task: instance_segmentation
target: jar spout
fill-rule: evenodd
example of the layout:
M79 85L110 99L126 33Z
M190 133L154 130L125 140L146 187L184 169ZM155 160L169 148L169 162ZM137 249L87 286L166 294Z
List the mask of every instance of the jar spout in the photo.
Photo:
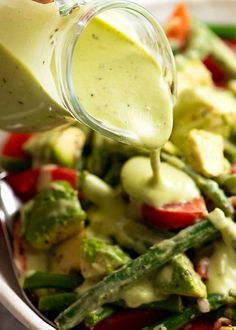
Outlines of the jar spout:
M66 16L68 15L75 9L88 2L86 1L88 0L55 0L55 3L57 7L58 11L61 16Z

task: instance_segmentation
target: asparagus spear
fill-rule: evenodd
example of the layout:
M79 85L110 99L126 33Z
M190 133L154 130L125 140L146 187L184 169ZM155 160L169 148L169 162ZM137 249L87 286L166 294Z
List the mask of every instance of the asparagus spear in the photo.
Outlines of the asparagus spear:
M75 302L78 297L78 293L74 292L68 292L66 293L57 293L45 296L43 296L39 298L38 309L42 312L52 312L57 311L55 312L60 312L65 309L74 302Z
M173 295L163 300L156 301L154 302L141 305L140 308L145 309L164 310L174 312L182 312L183 310L183 306L181 297L176 295ZM84 321L84 323L86 327L91 329L97 324L104 319L105 319L111 315L116 311L116 304L118 308L120 306L124 307L125 305L123 301L121 301L121 303L110 305L105 305L100 307L96 310L92 312L89 313L86 317Z
M217 178L217 182L229 193L233 195L235 195L236 193L236 175L234 174L225 174L227 175L223 175Z
M145 327L143 330L160 330L164 329L173 330L177 330L181 328L185 325L193 320L201 314L201 311L200 311L198 306L192 306L187 308L183 311L184 312L172 316L168 318L160 323L157 323L153 325ZM219 294L212 294L208 296L209 309L212 310L217 309L223 305L225 304L225 297Z
M203 59L207 57L210 53L214 58L229 75L229 76L236 77L236 58L234 52L228 47L224 43L218 36L207 27L207 25L194 19L191 26L191 32L186 51L185 51L184 55L190 58L199 59Z
M227 139L225 139L224 142L224 151L227 157L229 158L230 162L235 163L236 161L236 145L234 143Z
M182 312L183 310L183 306L181 297L176 295L173 295L164 300L155 301L150 303L144 304L141 306L140 306L141 308L165 310L173 312Z
M84 321L85 326L90 329L91 329L97 324L110 316L115 312L115 308L112 307L108 305L105 305L92 312L89 313L86 317Z
M146 253L133 260L120 269L106 277L80 296L78 300L56 318L55 322L60 330L64 330L69 329L80 323L86 316L90 312L107 303L116 301L119 297L120 290L142 277L159 268L169 261L178 253L182 253L189 249L212 239L216 236L217 231L213 225L207 220L203 220L181 231L172 238L164 240L154 246Z
M234 213L234 210L229 200L222 189L219 187L218 183L213 180L205 178L205 177L199 174L193 169L189 166L187 165L181 160L173 156L168 155L164 153L161 153L161 158L168 163L173 166L183 171L193 178L193 179L203 194L213 201L217 207L221 208L227 216L231 216L232 217Z
M208 26L210 29L212 31L221 38L228 39L236 39L236 25L230 24L209 24Z
M83 278L81 276L77 275L70 275L41 272L36 272L31 275L25 279L23 287L25 288L23 289L30 289L51 288L59 289L63 290L68 291L74 290L77 287L83 282Z

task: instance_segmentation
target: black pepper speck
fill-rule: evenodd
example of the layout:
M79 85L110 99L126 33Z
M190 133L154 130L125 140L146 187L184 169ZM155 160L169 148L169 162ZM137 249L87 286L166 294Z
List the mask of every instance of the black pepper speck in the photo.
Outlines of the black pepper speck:
M97 35L93 33L92 36L92 38L96 40L99 39Z

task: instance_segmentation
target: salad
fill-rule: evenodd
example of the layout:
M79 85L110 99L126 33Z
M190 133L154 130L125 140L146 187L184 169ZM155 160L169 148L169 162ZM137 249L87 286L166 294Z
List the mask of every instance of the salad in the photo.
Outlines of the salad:
M11 133L2 148L0 159L1 166L9 172L5 179L22 202L22 207L14 222L13 235L14 260L20 273L22 286L36 307L60 329L131 330L204 330L232 329L236 322L236 225L234 221L236 202L236 27L226 25L207 25L189 16L186 6L180 3L164 26L175 55L179 84L178 95L174 112L174 126L171 138L161 150L161 169L159 175L165 178L163 187L148 185L152 174L149 157L146 151L112 141L82 126L65 126L48 132L33 134Z

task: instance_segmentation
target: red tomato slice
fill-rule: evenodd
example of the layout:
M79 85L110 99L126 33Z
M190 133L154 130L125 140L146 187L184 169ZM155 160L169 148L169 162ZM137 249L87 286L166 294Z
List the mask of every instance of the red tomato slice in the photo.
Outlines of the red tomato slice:
M48 179L48 184L53 181L57 181L62 180L69 182L75 190L77 186L78 173L74 170L62 167L56 166L50 166L47 171L47 165L44 170L44 168L38 169L40 168L28 170L20 173L12 173L7 176L6 180L12 188L16 194L22 201L26 201L34 197L35 194L37 193L39 181L43 175L46 175Z
M232 40L224 40L226 44L227 44L230 49L231 47L231 49L236 55L236 39Z
M76 189L77 188L78 172L75 171L75 170L58 166L51 170L51 180L54 181L63 180L69 182L74 189Z
M214 325L208 320L203 320L199 319L201 320L197 320L190 324L184 327L183 330L213 330Z
M158 321L160 317L160 313L159 313L155 310L145 310L133 309L135 310L129 309L131 310L122 311L113 315L97 324L93 329L94 330L139 330ZM84 327L83 329L88 329Z
M2 150L2 154L3 156L7 156L24 159L26 158L26 155L23 150L23 145L28 141L31 136L30 134L18 133L11 133L7 139L4 145Z
M226 83L227 79L227 76L223 69L220 66L214 59L212 56L208 56L203 62L204 64L211 73L212 74L212 78L215 84L220 87L224 87Z
M184 45L187 40L190 30L190 16L187 7L184 3L179 3L176 7L169 19L168 18L167 24L165 28L167 36L170 39L178 41L180 45Z
M227 75L217 62L215 60L213 57L214 56L208 56L207 58L203 60L203 62L207 68L212 74L212 77L214 82L218 87L222 87L224 88L226 87L226 83L228 78ZM224 40L224 41L229 48L236 54L236 40Z
M160 229L178 229L186 227L194 223L195 219L201 218L205 216L207 212L206 206L203 198L199 197L189 202L181 203L174 203L165 205L161 207L156 207L145 204L143 205L141 210L143 219L151 225Z
M37 184L40 172L40 169L32 169L19 173L13 173L8 175L6 179L6 180L9 184L15 193L22 201L26 201L30 199L34 196L37 191Z

